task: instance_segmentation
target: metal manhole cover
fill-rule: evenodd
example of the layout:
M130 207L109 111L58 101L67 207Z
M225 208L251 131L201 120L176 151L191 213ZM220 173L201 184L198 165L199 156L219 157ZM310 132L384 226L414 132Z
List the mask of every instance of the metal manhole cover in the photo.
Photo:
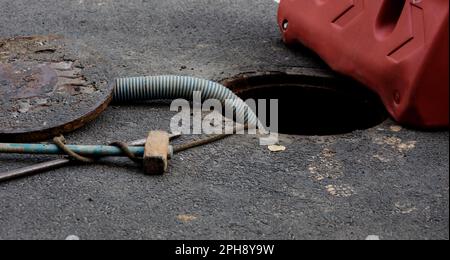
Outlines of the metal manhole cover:
M8 39L0 39L0 141L14 142L21 141L37 141L46 139L59 134L69 132L81 127L98 116L107 106L111 102L113 86L107 82L112 79L111 68L102 57L82 44L75 41L69 41L59 36L36 36L32 37L20 37Z

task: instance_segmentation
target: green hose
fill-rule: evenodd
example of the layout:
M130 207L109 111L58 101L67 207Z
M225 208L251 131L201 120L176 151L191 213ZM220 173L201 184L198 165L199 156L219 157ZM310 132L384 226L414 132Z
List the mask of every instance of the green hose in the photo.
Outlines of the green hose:
M145 100L152 100L165 99L169 100L180 99L192 100L194 91L202 92L202 100L213 99L219 100L223 104L232 106L236 114L238 120L252 126L256 126L258 121L257 116L247 104L230 90L222 85L212 81L192 77L182 76L150 76L146 77L139 77L121 78L117 79L114 94L114 101L119 102Z

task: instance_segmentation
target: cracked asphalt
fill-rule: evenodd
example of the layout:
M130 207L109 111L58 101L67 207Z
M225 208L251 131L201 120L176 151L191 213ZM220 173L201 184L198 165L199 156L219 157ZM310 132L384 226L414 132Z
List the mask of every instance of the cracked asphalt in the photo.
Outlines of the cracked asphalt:
M168 176L149 177L142 174L139 168L121 159L97 165L74 166L19 180L0 184L0 239L64 239L71 235L86 239L364 239L369 236L378 236L382 239L449 239L449 132L424 132L400 128L390 119L380 125L370 129L337 136L281 136L281 142L288 150L273 154L265 147L259 146L257 138L250 136L235 136L215 144L185 152L172 158ZM100 52L111 63L116 76L171 74L191 75L218 80L248 71L283 70L296 67L327 69L322 62L306 50L286 48L281 41L276 22L276 3L269 0L230 0L224 1L202 0L50 0L44 1L0 0L0 37L47 34L56 34L82 41ZM117 140L126 141L143 138L150 129L167 129L172 115L166 102L156 102L143 105L112 106L94 122L66 137L71 143L102 144ZM49 159L44 157L28 157L13 155L0 155L0 172Z

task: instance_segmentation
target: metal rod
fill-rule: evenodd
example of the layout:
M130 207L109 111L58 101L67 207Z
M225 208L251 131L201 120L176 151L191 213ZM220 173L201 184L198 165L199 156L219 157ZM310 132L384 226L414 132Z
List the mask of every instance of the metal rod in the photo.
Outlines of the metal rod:
M147 140L146 137L145 139L141 139L133 141L129 143L128 144L128 145L133 146L144 146L146 144ZM176 139L182 136L180 135L182 134L171 134L169 135L170 141L171 141Z
M0 153L27 154L55 155L65 155L64 151L57 146L53 144L10 144L0 143ZM78 154L83 156L102 157L106 157L113 156L117 157L121 156L125 156L121 149L117 147L113 146L93 145L67 145L67 148ZM144 147L129 146L129 151L138 157L142 157L144 153Z
M63 158L33 165L18 169L0 173L0 183L2 182L19 178L29 176L40 173L60 168L68 165L72 163L72 161L68 159ZM144 146L147 140L145 139L141 139L127 143L131 146ZM172 134L170 137L171 140L181 137L181 134Z
M2 182L22 177L33 175L39 173L43 171L47 171L59 168L63 166L67 165L71 163L71 160L67 159L57 159L59 160L54 160L29 166L19 169L8 171L9 172L0 173L0 182Z
M27 154L55 155L65 155L65 152L57 146L53 144L31 144L9 143L0 143L0 153ZM67 145L67 148L78 154L83 156L102 157L115 157L126 156L121 149L115 146L95 145ZM146 139L143 139L132 142L132 146L128 147L131 153L132 153L137 157L142 157L144 154L144 148L140 145L145 145Z

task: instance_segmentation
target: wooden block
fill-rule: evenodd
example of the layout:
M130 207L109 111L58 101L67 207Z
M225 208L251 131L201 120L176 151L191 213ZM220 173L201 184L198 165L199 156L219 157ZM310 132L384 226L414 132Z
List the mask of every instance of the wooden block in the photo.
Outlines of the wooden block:
M167 170L168 166L168 162L169 146L170 138L168 133L163 131L150 131L145 147L144 162L144 170L146 174L151 175L163 175Z

